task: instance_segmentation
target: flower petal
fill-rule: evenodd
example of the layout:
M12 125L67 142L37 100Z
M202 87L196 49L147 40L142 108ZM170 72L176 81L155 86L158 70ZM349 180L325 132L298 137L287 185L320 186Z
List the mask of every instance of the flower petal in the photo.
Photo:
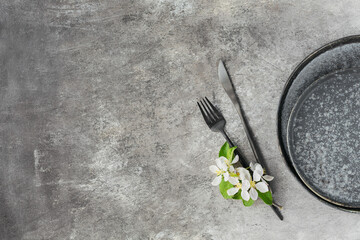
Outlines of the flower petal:
M255 169L255 167L253 163L251 161L250 164L250 168L253 172Z
M230 173L226 172L222 175L224 176L224 181L228 181L229 179L229 174Z
M233 166L231 165L229 168L229 172L234 173L235 173L235 170Z
M248 201L250 199L250 195L249 195L248 191L246 191L242 190L241 195L242 199L246 201Z
M263 178L267 181L271 181L275 178L272 176L268 175L264 175Z
M216 162L217 165L221 170L226 171L227 171L227 167L228 168L226 163L228 160L224 157L220 157Z
M231 184L235 185L239 183L239 180L237 178L233 177L229 177L229 180L228 180Z
M253 180L256 181L260 181L261 177L261 176L257 170L256 169L253 173Z
M221 166L221 170L226 171L228 170L228 168L226 164L224 163L222 167Z
M219 172L219 168L217 166L213 165L212 164L209 168L211 172L216 173L217 173L218 170Z
M245 179L245 180L242 181L242 189L243 191L247 191L250 187L250 182L249 181Z
M233 160L232 160L231 164L233 164L239 161L239 157L237 154Z
M218 176L213 180L211 184L214 186L218 186L221 182L222 178L222 176L220 175Z
M256 188L257 189L262 193L264 193L268 191L269 191L267 184L263 182L260 182L255 184Z
M256 200L257 200L258 196L258 195L257 191L253 188L251 188L250 191L250 195L251 199Z
M262 176L264 172L262 166L259 164L255 164L255 171L258 171L261 176Z
M230 196L234 195L240 190L238 188L234 187L235 188L231 188L227 190L227 194Z
M220 168L221 170L223 163L221 159L222 158L218 158L214 161L216 161L216 165L219 167L217 168Z
M244 180L246 180L250 181L251 179L251 177L249 171L247 169L240 167L242 168L238 168L239 170L240 175L240 179L243 181Z

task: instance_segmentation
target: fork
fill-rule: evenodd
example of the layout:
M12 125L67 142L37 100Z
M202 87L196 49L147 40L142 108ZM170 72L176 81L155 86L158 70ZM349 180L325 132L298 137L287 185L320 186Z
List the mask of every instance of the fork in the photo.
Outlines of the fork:
M226 120L225 119L219 110L205 97L198 102L197 103L199 107L205 121L209 128L214 132L220 132L224 137L229 144L230 148L231 147L235 146L225 131ZM243 167L247 167L248 165L244 158L242 156L238 149L235 149L235 154L239 156L239 161Z

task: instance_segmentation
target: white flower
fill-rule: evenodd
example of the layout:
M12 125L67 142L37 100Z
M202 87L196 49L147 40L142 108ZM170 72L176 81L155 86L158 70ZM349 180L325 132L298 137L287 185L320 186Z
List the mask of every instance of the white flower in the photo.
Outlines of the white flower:
M231 165L234 164L239 161L239 157L237 154L232 161L231 161L224 157L220 157L229 168L233 166Z
M227 190L227 194L230 196L234 195L241 189L248 188L247 183L248 185L248 181L245 181L244 183L245 178L250 177L250 173L245 168L241 167L236 169L236 172L239 173L240 177L240 178L242 181L242 183L239 182L239 179L236 178L236 182L229 181L230 183L234 185L234 187ZM243 191L242 190L241 195L243 198Z
M253 178L255 182L262 180L268 181L272 181L274 178L273 176L267 175L263 175L264 173L264 171L261 165L257 163L253 164L254 163L250 163L250 167L253 172Z
M269 190L267 184L264 182L259 182L253 181L254 178L255 181L255 177L257 178L259 174L257 171L253 171L253 178L252 180L251 176L248 170L244 168L238 168L237 170L240 174L240 178L242 182L242 188L241 197L247 202L250 198L257 201L258 195L257 189L258 190L263 193L267 192ZM261 176L260 176L258 180L259 181Z
M233 159L231 163L227 158L223 157L220 157L220 159L228 168L228 173L224 177L224 181L228 181L234 185L238 183L239 181L236 175L236 171L232 164L238 162L239 160L239 158L237 154L234 159Z
M217 174L217 177L212 181L212 185L216 186L219 185L222 179L222 176L224 176L224 180L227 181L229 180L229 176L228 167L225 163L224 159L228 160L224 157L219 157L221 158L216 159L216 165L218 166L212 165L209 167L210 171Z
M237 177L233 177L236 175L236 171L232 164L238 162L239 158L238 156L235 157L231 163L227 158L223 157L216 159L216 165L218 166L212 165L209 167L210 171L217 174L217 177L212 181L212 185L216 186L220 184L222 179L222 175L224 177L224 181L228 181L234 185L238 183L239 181ZM233 175L233 176L230 176L230 174Z

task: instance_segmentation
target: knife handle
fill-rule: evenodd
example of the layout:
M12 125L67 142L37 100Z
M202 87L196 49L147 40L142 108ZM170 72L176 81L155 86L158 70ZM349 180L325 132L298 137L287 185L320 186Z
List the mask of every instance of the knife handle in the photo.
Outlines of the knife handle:
M283 218L284 219L282 214L281 213L279 208L274 205L271 205L271 207L276 214L282 222Z

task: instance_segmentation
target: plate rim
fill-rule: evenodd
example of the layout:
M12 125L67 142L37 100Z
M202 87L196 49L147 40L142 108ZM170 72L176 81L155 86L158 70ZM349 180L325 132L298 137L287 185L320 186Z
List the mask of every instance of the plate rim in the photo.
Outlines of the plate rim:
M322 76L313 82L301 93L290 113L288 122L287 127L286 138L289 151L289 158L292 163L294 163L292 151L291 148L292 144L290 144L290 135L292 128L290 130L290 126L294 122L295 116L298 112L301 107L309 94L311 94L322 81L325 82L331 79L325 79L330 76L340 74L346 72L356 72L359 74L360 67L355 67L357 68L352 68L337 70ZM296 173L304 184L316 195L324 200L341 207L352 208L356 208L354 209L360 208L360 205L353 206L341 203L342 202L335 201L322 195L310 185L310 183L301 176L298 169L295 164L293 164Z
M281 120L282 120L281 114L285 100L291 86L296 78L304 68L305 66L311 62L311 61L325 52L337 47L348 44L355 43L360 43L360 34L356 35L352 35L335 40L328 43L324 45L312 52L308 55L296 66L287 79L281 93L278 105L276 116L277 135L278 147L280 151L280 154L285 164L301 185L303 187L314 196L330 206L346 211L351 212L360 213L360 208L352 208L341 206L339 206L325 200L318 196L305 185L296 172L294 166L292 166L290 158L286 152L284 144L282 141Z

